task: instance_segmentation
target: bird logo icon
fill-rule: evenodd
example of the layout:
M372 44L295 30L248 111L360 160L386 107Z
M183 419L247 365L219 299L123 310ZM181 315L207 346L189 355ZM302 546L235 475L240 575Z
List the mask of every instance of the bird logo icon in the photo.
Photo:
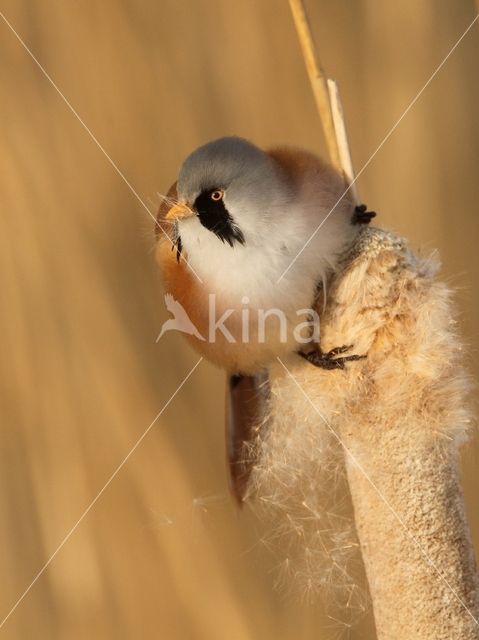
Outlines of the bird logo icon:
M190 319L186 311L179 301L174 299L173 295L167 292L164 297L166 307L173 317L165 321L156 340L157 343L166 332L174 330L182 332L194 336L201 341L205 341L205 338L201 335L196 327Z

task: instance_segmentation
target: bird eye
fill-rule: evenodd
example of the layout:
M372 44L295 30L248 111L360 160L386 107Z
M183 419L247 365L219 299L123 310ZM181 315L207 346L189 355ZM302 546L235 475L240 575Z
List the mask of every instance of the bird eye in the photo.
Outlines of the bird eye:
M218 201L223 199L224 193L222 190L215 190L211 192L210 196L213 201Z

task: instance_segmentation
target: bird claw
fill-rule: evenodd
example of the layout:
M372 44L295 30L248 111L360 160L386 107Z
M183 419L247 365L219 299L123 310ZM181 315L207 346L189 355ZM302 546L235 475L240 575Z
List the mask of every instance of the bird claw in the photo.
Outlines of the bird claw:
M376 216L376 212L367 210L367 204L356 205L352 220L353 224L367 224Z
M311 352L299 352L300 355L313 365L327 370L340 369L345 369L345 363L349 361L355 361L366 358L366 355L357 355L353 354L348 356L336 357L342 354L346 353L352 349L352 345L351 345L334 348L324 354L319 347Z

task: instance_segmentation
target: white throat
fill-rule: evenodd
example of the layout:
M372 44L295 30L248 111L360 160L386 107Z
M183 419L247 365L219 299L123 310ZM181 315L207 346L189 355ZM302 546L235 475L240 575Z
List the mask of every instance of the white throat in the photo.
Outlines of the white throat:
M357 230L344 216L342 211L334 212L323 222L329 212L311 208L290 206L286 215L268 216L267 222L253 228L245 229L240 220L234 219L245 235L245 244L235 243L233 247L223 242L210 230L204 227L197 217L179 221L179 230L185 255L194 270L204 282L208 292L217 294L226 304L234 305L239 303L244 296L248 297L251 305L261 308L279 308L285 311L303 309L312 305L318 283L324 279L328 271L334 269L339 256L355 237Z

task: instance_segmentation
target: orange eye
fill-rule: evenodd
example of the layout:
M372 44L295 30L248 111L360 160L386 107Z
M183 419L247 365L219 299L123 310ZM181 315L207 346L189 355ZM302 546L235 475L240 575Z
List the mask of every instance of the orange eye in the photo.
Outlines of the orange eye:
M213 201L218 201L222 199L224 195L224 192L221 190L215 190L211 192L210 196Z

